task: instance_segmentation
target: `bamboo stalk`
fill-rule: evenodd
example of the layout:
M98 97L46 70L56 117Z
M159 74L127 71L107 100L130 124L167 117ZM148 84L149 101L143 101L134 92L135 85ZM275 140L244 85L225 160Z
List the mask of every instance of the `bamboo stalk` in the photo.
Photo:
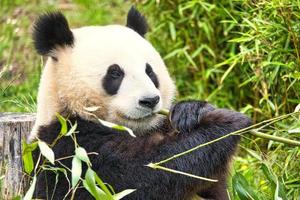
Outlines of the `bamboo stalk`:
M198 179L211 182L218 182L218 180L216 179L212 179L204 177L199 176L184 172L168 168L164 167L154 163L150 163L147 165L146 166L151 168L154 169L164 170L165 171L177 174L179 174L187 176Z
M286 144L298 146L300 146L300 141L290 140L292 139L287 139L282 137L266 134L259 132L256 130L251 130L249 133L255 136L262 138L271 140Z

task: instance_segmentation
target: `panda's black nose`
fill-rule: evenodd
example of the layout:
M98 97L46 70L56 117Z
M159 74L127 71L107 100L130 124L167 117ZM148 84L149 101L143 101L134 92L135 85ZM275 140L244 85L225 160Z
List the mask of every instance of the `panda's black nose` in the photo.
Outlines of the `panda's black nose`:
M160 97L159 96L155 96L155 97L148 98L144 98L140 100L139 99L139 103L141 106L153 109L158 103L160 99Z

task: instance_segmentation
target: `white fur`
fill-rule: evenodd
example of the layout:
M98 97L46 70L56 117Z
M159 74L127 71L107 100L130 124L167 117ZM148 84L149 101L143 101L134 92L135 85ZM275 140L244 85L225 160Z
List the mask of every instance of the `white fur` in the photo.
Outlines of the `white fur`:
M31 139L35 137L39 126L49 124L55 117L55 112L62 113L66 112L66 107L73 112L67 114L77 114L87 119L91 119L89 115L85 113L84 107L95 106L100 106L100 111L95 113L99 118L116 123L127 126L137 132L142 133L158 125L161 120L161 116L153 113L158 111L163 108L169 108L175 93L175 87L172 81L163 61L158 53L147 40L143 38L134 31L126 27L118 25L110 25L106 26L94 26L84 27L72 30L75 38L75 43L73 47L59 48L52 52L59 59L57 63L48 58L41 80L38 97L37 119L33 130L30 136ZM113 96L106 94L102 86L102 80L106 73L108 67L113 64L117 64L125 71L125 76L119 89L117 94ZM153 110L148 110L139 106L138 101L143 97L152 97L159 94L161 100ZM146 62L151 65L158 78L160 85L158 90L145 72Z

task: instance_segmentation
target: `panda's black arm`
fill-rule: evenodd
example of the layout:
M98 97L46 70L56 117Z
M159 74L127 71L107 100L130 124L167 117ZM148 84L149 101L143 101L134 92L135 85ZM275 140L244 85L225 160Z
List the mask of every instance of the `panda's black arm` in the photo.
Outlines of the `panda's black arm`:
M90 158L94 169L103 180L113 186L117 192L129 188L138 189L133 193L124 199L143 199L147 200L158 199L183 199L188 193L196 193L199 189L199 185L205 186L211 183L192 178L146 167L144 166L151 162L157 162L173 155L187 150L200 144L205 143L229 133L250 125L250 119L239 113L222 109L215 109L207 103L192 101L194 102L182 102L174 106L171 115L172 124L179 132L177 135L171 134L171 136L164 132L158 132L151 135L134 138L130 137L127 133L122 133L102 127L100 127L96 124L82 120L78 120L79 133L77 135L77 142L89 152L98 152L99 156L91 155ZM239 136L231 136L222 140L199 149L191 153L168 162L164 166L177 170L209 178L217 178L218 174L225 173L230 158L234 152L239 139ZM74 147L72 139L61 139L54 148L57 159L74 153ZM60 181L57 186L57 191L55 197L58 199L67 192L66 181ZM44 132L45 137L41 139L47 142L51 141L51 133L47 133L50 127L45 127ZM88 199L86 191L77 194L82 199ZM42 188L43 182L42 178L38 190L41 196L44 191ZM66 160L64 164L70 167L70 160Z

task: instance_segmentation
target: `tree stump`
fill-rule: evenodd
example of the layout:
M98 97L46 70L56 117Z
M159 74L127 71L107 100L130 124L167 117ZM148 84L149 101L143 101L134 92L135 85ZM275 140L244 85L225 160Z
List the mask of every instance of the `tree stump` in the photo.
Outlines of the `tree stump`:
M24 188L23 184L24 180L23 168L22 157L22 139L26 138L30 132L35 120L35 114L9 113L0 113L0 176L4 174L4 184L1 189L2 189L2 199L10 199L14 197L23 193ZM0 198L1 200L1 193Z

